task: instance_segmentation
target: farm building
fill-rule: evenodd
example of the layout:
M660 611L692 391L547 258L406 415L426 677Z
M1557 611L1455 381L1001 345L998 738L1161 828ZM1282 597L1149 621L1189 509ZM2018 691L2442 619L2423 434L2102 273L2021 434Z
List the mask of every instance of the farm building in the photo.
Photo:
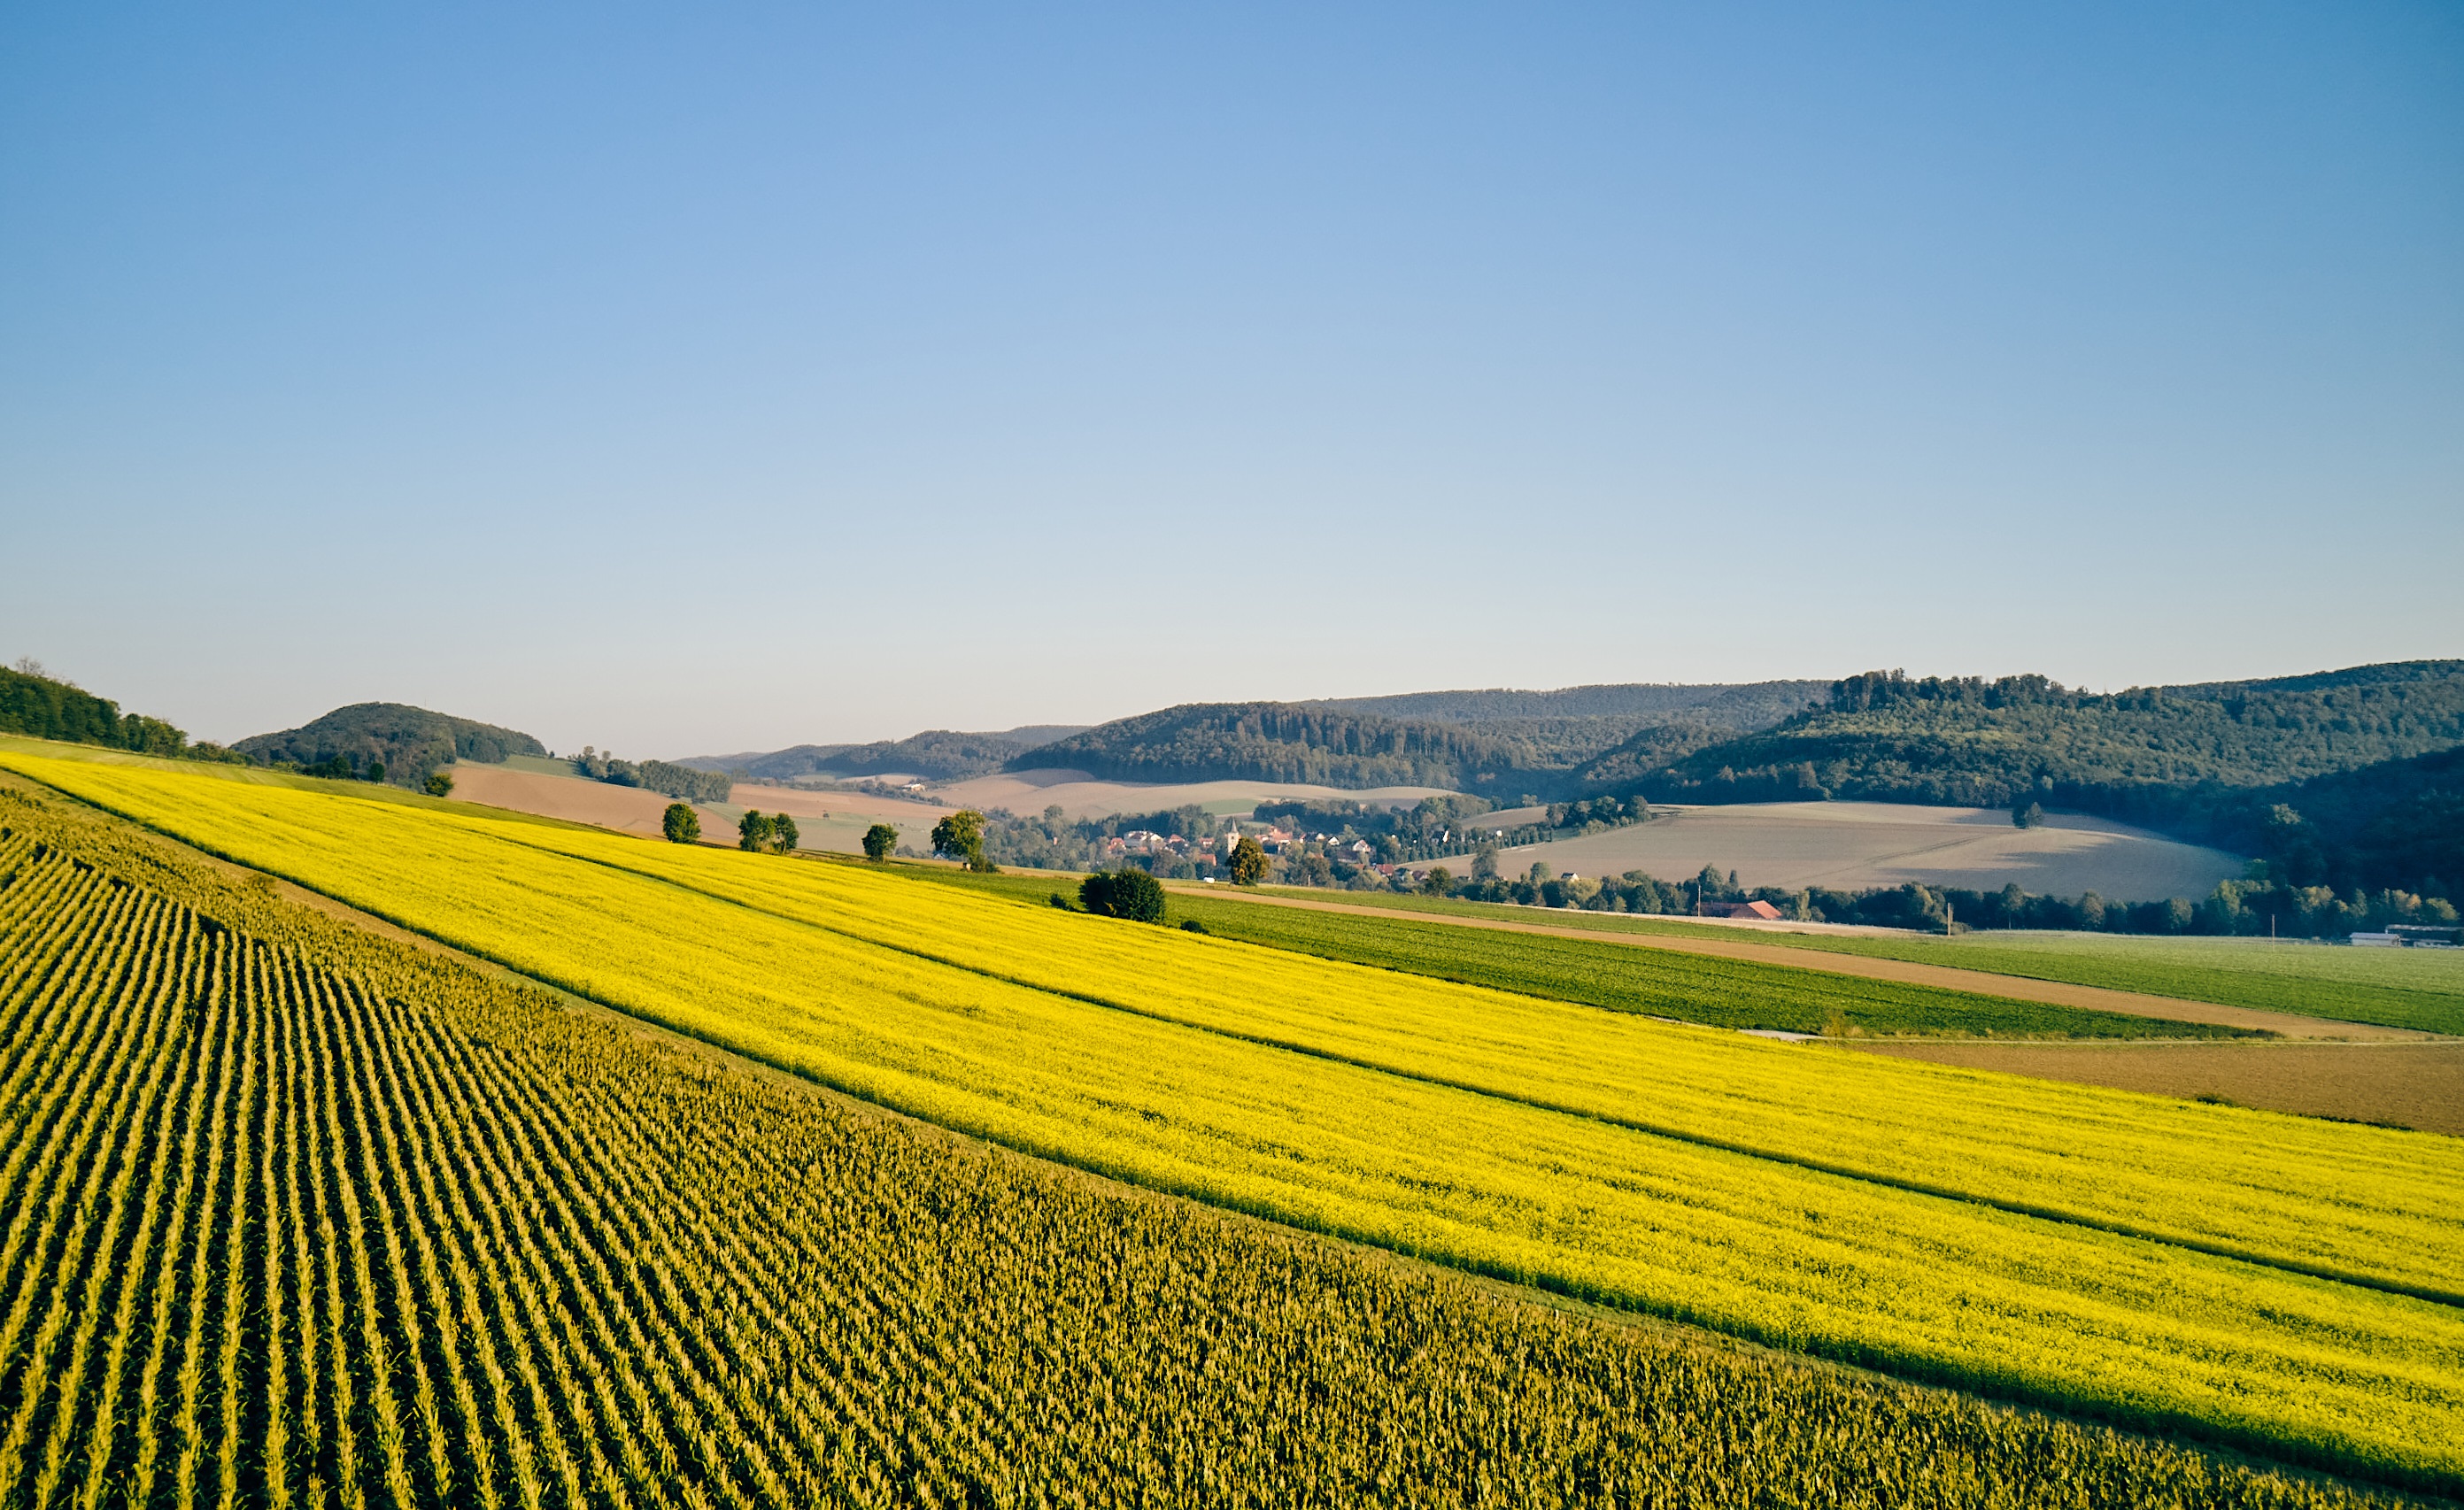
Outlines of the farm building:
M1746 902L1712 902L1704 904L1703 914L1706 916L1742 919L1779 920L1784 915L1768 901L1754 900Z

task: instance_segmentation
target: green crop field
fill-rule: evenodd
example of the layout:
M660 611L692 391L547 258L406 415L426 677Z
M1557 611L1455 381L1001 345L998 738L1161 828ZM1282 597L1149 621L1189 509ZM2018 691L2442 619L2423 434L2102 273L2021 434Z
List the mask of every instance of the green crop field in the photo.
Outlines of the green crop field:
M2249 1037L2249 1030L2098 1011L1758 963L1640 950L1625 945L1466 928L1433 922L1263 906L1183 888L1170 894L1169 921L1196 920L1211 933L1331 959L1711 1026L1819 1034L1844 1026L1870 1036L2126 1039ZM981 877L939 868L901 867L891 872L1035 902L1071 886L1029 875Z
M1980 932L1945 940L1826 939L1814 946L1848 953L1910 960L2031 977L2448 1034L2464 1034L2464 951L2378 949L2251 939L2020 932Z
M2398 1502L2144 1438L1655 1329L1587 1320L825 1104L791 1084L631 1034L534 989L336 923L55 798L0 790L0 1177L9 1195L0 1267L0 1499L12 1504L653 1505L1431 1502L1541 1505L1670 1502L1871 1503L2321 1507Z
M1686 937L1892 959L2335 1019L2464 1036L2464 951L2372 950L2306 942L2112 934L1979 931L1949 938L1859 936L1735 929L1674 918L1531 908L1375 892L1357 893L1262 887L1267 894L1365 907L1402 914L1503 920L1620 935Z
M1195 920L1214 934L1331 959L1707 1025L1818 1034L1844 1028L1871 1036L2119 1039L2250 1037L2250 1030L2075 1008L1917 985L1545 935L1466 928L1405 915L1375 916L1265 906L1181 887L1169 896L1170 921ZM1028 874L980 876L943 867L902 866L890 873L1032 901L1071 894L1074 884Z
M2464 1449L2446 1429L2464 1406L2464 1149L2448 1140L1807 1049L988 898L847 866L686 847L177 771L8 755L0 764L554 984L949 1128L1232 1210L1800 1351L2423 1487L2464 1486Z

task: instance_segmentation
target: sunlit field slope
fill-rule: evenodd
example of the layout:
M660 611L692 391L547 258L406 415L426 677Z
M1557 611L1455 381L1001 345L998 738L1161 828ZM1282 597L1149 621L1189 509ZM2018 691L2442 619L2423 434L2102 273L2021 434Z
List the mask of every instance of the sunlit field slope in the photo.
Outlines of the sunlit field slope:
M2464 1484L2452 1426L2464 1400L2464 1318L2425 1295L2457 1296L2464 1167L2452 1141L1831 1054L1007 903L829 865L655 843L139 767L11 756L5 763L105 806L575 991L942 1125L1200 1200L1784 1346L2427 1485Z
M297 909L103 820L0 790L0 1173L8 1195L0 1247L0 1500L10 1503L772 1506L1093 1503L1633 1505L1695 1498L1733 1503L1915 1505L2175 1505L2306 1510L2388 1502L2022 1411L1500 1301L1466 1285L823 1105L814 1094L650 1043L513 985Z

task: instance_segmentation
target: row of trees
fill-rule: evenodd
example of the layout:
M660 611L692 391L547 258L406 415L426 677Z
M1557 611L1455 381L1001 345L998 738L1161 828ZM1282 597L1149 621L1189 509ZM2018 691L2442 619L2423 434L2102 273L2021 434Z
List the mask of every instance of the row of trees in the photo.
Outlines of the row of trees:
M2368 892L2276 882L2261 874L2221 884L2204 900L2108 901L2092 890L2074 898L2027 892L2013 883L1997 891L1907 885L1859 889L1739 886L1736 872L1706 866L1693 878L1666 882L1638 870L1613 877L1567 879L1537 862L1524 877L1498 876L1492 853L1474 857L1472 878L1459 886L1443 868L1434 869L1414 889L1470 900L1599 911L1675 915L1696 914L1705 904L1764 900L1793 920L1939 930L1947 928L2078 930L2123 933L2235 936L2330 937L2400 926L2445 928L2458 925L2458 909L2444 899L2390 887Z
M607 783L650 790L684 801L708 804L726 802L732 795L733 777L658 760L626 761L586 745L582 754L571 760L577 773Z
M212 742L189 743L184 732L165 720L133 713L121 714L117 702L90 694L67 680L50 675L38 661L22 657L13 667L0 667L0 733L119 749L152 755L246 764L246 757Z

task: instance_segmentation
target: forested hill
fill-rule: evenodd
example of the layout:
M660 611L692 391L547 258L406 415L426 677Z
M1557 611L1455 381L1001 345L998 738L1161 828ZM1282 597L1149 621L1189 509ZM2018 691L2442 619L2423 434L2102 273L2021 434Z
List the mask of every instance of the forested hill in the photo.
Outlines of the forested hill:
M803 745L775 752L688 758L678 763L706 771L781 781L815 775L852 777L908 775L939 781L962 780L999 771L1008 759L1034 746L1082 733L1085 726L1041 725L996 733L928 731L902 740L857 744Z
M23 661L17 668L0 668L0 733L102 746L159 755L220 758L229 754L212 745L189 746L184 732L164 720L134 713L123 714L115 701L89 693L74 684L47 674L34 663Z
M1503 721L1615 719L1630 730L1649 724L1685 723L1742 733L1770 727L1825 697L1828 682L1791 680L1745 684L1606 684L1545 690L1501 689L1423 692L1355 698L1311 700L1299 705L1402 719L1441 721L1484 726Z
M2432 754L2379 763L2291 784L2211 797L2211 806L2190 817L2214 842L2268 861L2271 876L2293 886L2324 886L2375 892L2387 886L2455 901L2464 889L2464 745Z
M256 762L323 766L339 762L356 770L382 762L387 779L396 784L415 784L428 773L457 758L495 763L512 755L546 755L542 742L524 733L406 705L368 702L338 709L302 727L241 739L234 748Z
M1314 783L1348 788L1409 785L1448 787L1491 797L1507 793L1545 755L1532 742L1451 723L1389 718L1320 705L1260 702L1183 705L1115 721L1025 752L1008 761L1010 769L1079 768L1100 778L1147 782L1246 779Z
M2141 689L2107 695L2071 690L2042 677L1911 679L1899 672L1871 672L1836 683L1822 705L1766 731L1696 751L1639 781L1639 790L1656 800L1761 800L1797 796L2001 806L2027 793L2050 804L2151 819L2181 810L2183 793L2204 786L2248 788L2292 782L2464 744L2464 661L2399 663L2265 681Z

